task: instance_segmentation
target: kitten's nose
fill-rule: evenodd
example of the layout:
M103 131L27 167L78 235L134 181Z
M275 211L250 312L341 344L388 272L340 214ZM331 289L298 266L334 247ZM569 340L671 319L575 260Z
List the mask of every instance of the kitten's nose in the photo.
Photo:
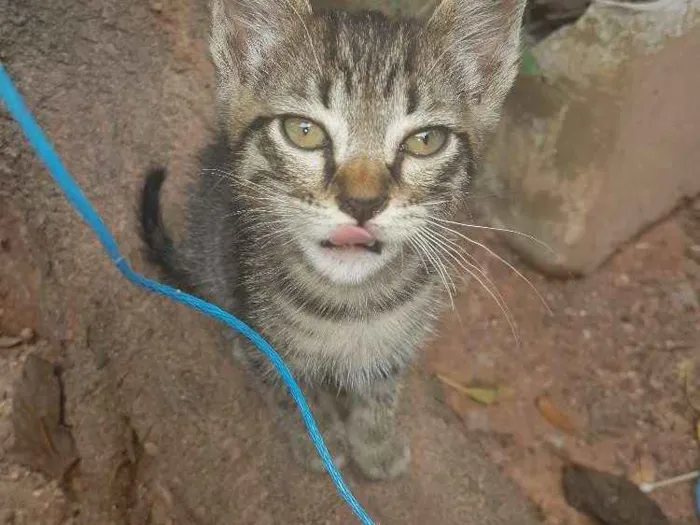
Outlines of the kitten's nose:
M387 198L383 196L372 199L338 198L339 206L341 210L356 219L358 224L362 225L373 217L384 208Z
M359 224L365 223L381 211L386 205L389 199L389 186L391 179L391 175L388 169L383 163L363 157L359 157L345 162L339 168L332 182L335 189L337 202L340 209L357 220Z

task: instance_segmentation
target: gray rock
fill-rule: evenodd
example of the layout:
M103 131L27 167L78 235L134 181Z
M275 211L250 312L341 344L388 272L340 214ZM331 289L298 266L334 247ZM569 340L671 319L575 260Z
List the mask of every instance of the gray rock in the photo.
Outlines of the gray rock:
M492 225L520 230L545 242L551 251L521 236L508 236L513 246L542 270L555 274L585 274L596 268L623 243L673 209L681 198L700 193L699 163L700 107L696 102L700 71L696 66L700 50L700 0L658 2L657 10L637 12L627 9L594 4L577 23L560 30L532 49L542 73L536 76L521 76L516 83L492 148L489 166L477 192L494 196L485 200L487 216Z

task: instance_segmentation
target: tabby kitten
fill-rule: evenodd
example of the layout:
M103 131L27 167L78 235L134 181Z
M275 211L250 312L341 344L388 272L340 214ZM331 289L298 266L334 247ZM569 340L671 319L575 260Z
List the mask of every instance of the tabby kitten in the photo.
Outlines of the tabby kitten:
M390 479L407 469L410 455L406 440L397 433L395 416L400 375L429 335L444 304L445 262L451 237L438 225L453 215L468 190L517 69L520 27L525 0L444 0L427 23L411 20L393 21L376 12L312 11L307 0L213 0L210 48L217 74L217 139L204 153L200 181L190 200L187 237L176 251L162 223L158 196L165 172L153 171L147 179L142 196L142 228L151 255L179 285L195 291L250 323L281 353L308 394L326 441L339 467L349 458L370 479ZM261 378L299 462L312 469L322 468L300 419L268 363L248 343L229 334L235 353Z

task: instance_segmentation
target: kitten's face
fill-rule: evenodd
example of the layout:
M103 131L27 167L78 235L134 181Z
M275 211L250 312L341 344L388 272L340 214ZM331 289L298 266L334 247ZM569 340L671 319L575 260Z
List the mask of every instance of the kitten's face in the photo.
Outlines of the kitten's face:
M296 244L316 271L336 283L360 283L405 251L415 251L428 260L443 256L427 248L426 236L436 234L431 226L437 218L449 217L466 191L484 135L492 128L500 101L504 90L498 64L485 62L468 42L461 45L470 52L467 63L456 65L455 39L434 33L441 26L447 33L450 27L435 22L426 29L415 22L390 22L379 14L310 13L303 0L288 0L297 7L282 15L264 11L269 0L215 2L212 50L219 70L220 110L239 150L238 186L256 220L269 226L268 242ZM224 41L217 39L217 8L229 30ZM512 79L512 57L500 58L509 71L504 75ZM454 19L456 8L447 6L441 16ZM490 74L496 90L483 85L485 73ZM500 47L513 36L504 31Z

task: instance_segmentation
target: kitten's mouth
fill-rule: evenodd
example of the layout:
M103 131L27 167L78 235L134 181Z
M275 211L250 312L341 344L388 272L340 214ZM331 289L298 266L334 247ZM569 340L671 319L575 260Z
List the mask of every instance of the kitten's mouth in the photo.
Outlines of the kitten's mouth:
M382 243L375 238L376 237L364 228L357 226L343 226L331 232L328 238L320 243L322 247L327 249L347 251L353 250L363 250L377 254L380 254L382 249Z

